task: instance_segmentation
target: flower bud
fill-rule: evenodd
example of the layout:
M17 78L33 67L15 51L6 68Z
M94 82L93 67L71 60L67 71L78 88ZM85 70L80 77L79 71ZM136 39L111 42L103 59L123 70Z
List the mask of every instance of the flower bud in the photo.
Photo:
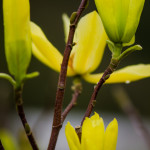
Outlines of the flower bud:
M129 43L133 36L134 36L138 26L140 18L143 8L145 0L95 0L96 5L101 18L107 34L109 38L112 42L119 43Z
M3 6L4 24L5 44L5 53L7 61L9 71L15 78L18 83L21 83L26 74L26 71L30 61L31 57L31 42L30 23L30 11L29 0L3 0Z

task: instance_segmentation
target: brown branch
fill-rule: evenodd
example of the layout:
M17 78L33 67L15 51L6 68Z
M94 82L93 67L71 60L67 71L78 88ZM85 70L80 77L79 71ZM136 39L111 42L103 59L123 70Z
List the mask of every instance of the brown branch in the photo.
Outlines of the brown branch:
M72 99L68 105L65 109L63 113L62 114L62 123L63 123L66 117L73 107L77 104L77 100L82 91L82 85L79 81L79 83L74 83L74 86L73 84L72 89L74 92L72 96Z
M0 150L5 150L2 144L1 139L0 142Z
M78 97L80 94L80 92L79 91L75 91L72 97L72 100L71 101L66 108L62 114L62 121L63 123L65 119L68 114L71 110L76 104Z
M109 66L108 67L105 71L103 75L96 86L95 87L89 103L88 107L81 123L81 127L83 125L83 121L84 121L86 117L90 117L91 114L96 102L97 95L100 89L105 82L107 80L117 67L119 63L119 62L112 59Z
M145 126L143 122L142 118L140 114L132 102L130 98L124 89L120 86L116 87L113 91L113 94L115 98L115 99L121 108L124 112L129 118L133 126L138 134L141 135L145 142L147 143L148 149L150 149L150 133L146 127Z
M74 36L75 30L80 17L88 1L89 0L82 0L75 17L71 22L69 34L68 39L64 53L63 61L62 62L61 69L59 77L58 85L56 95L55 106L54 111L54 115L52 129L51 135L48 147L48 150L54 150L56 145L57 140L59 132L60 128L61 130L62 125L61 121L62 107L64 95L66 83L66 79L67 69L69 59L72 48Z
M16 90L15 88L15 93L16 107L18 114L21 120L27 136L29 141L31 145L33 150L39 150L39 149L34 138L29 125L26 118L23 107L22 92L22 88L17 88Z

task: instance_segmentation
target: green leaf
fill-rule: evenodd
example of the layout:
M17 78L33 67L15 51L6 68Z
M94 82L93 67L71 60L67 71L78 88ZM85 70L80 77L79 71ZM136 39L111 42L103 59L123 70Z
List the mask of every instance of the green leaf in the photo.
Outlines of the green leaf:
M139 45L135 45L131 47L126 50L119 56L118 60L120 61L126 57L133 52L136 51L142 50L142 47Z
M36 77L39 76L39 72L32 72L34 73L27 74L25 78L25 80L28 80Z
M5 73L0 73L0 78L1 78L8 80L15 88L16 84L16 81L9 75Z

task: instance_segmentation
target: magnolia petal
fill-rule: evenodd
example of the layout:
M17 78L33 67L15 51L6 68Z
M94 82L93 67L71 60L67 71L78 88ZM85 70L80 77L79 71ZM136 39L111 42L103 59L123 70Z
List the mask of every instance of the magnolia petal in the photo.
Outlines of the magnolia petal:
M116 19L115 18L117 17L114 17L118 14L114 11L114 5L116 8L117 4L117 1L115 0L111 1L113 0L95 0L95 3L101 18L103 22L103 24L107 33L108 36L110 40L114 42L119 40L119 36L118 31Z
M81 150L103 150L104 138L104 126L103 119L99 117L99 116L96 112L95 115L90 118L86 118L83 124L82 129L81 146Z
M125 30L127 18L128 18L128 12L129 8L130 0L125 0L119 1L121 0L114 0L116 1L116 5L111 7L114 7L115 15L116 13L116 19L115 17L116 21L118 30L119 38L121 40L123 36ZM130 42L131 38L128 42L127 40L127 43Z
M73 69L74 69L76 73L81 74L87 73L92 71L95 70L101 61L106 43L107 36L105 32L100 18L96 11L92 11L94 12L88 14L80 20L76 30L76 41L75 39L76 44L73 48L73 53L74 57L73 62Z
M120 42L127 43L131 40L135 33L137 29L139 22L140 18L144 3L145 0L104 0L95 0L96 5L102 20L106 31L110 40L116 43Z
M76 133L74 128L71 126L70 122L68 122L66 126L65 131L66 136L70 150L81 150L80 147L81 147L79 139Z
M135 33L137 29L140 19L143 8L145 1L146 0L130 0L128 13L128 17L126 21L126 25L123 37L122 36L122 41L127 41L127 39L131 40L131 39ZM127 0L123 0L125 1ZM124 20L123 18L122 20Z
M65 40L65 42L67 42L69 31L69 27L70 23L69 16L68 18L67 14L63 14L62 16L64 28Z
M146 78L150 77L150 64L139 64L137 65L127 66L127 67L120 69L119 70L114 72L106 82L107 83L130 83L130 82ZM102 77L102 73L98 73L100 74L87 74L82 77L87 81L91 83L97 83L100 79Z
M130 46L134 44L135 42L135 35L134 35L129 43L123 43L123 47Z
M65 41L66 43L68 38L70 26L70 19L67 14L64 13L62 16L63 23L64 29ZM77 35L75 32L74 39L75 44L77 41ZM73 50L72 49L72 51L73 51Z
M117 141L118 133L118 123L116 119L115 119L110 123L109 124L106 130L105 134L104 149L105 150L116 150Z
M51 67L49 64L49 62L47 58L42 55L42 54L38 49L34 43L32 41L32 51L34 55L36 55L37 58L41 58L40 59L41 62L49 67Z
M43 63L48 66L54 70L59 72L60 70L61 65L62 61L63 58L61 54L47 39L40 27L35 24L36 23L31 22L31 26L32 42L32 49L33 55ZM74 73L70 67L68 67L68 75L74 75Z

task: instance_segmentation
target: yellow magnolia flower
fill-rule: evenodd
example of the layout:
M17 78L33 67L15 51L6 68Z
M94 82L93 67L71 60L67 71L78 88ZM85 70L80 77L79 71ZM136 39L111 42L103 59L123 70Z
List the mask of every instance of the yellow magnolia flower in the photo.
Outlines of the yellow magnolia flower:
M101 76L101 74L91 75L91 71L92 72L97 69L97 68L101 62L106 44L107 36L104 29L100 18L96 11L90 13L85 16L80 20L75 33L74 41L76 44L73 48L69 61L67 75L70 76L74 76L79 75L83 77L86 81L93 83L97 83L99 80ZM59 72L63 57L61 53L50 43L39 26L32 22L31 24L32 40L32 51L34 55L35 56L42 62L49 67ZM150 65L134 65L131 70L131 66L122 69L115 72L113 78L108 79L108 83L122 82L133 81L148 77L150 77ZM64 26L65 32L65 41L67 40L69 29L69 18L65 15L63 15Z
M76 30L74 41L76 44L73 48L70 58L69 62L68 71L68 76L71 76L79 74L85 74L94 71L98 66L100 62L103 55L104 50L106 43L107 36L104 29L100 18L96 11L90 13L81 19ZM44 34L38 26L32 23L31 24L32 31L33 49L33 54L40 60L50 67L57 71L60 71L60 65L62 61L62 57L63 57L57 49L47 40ZM68 35L69 29L69 18L65 15L63 15L63 19L65 24L65 31L66 39Z
M115 119L110 123L109 124L105 132L104 123L102 117L101 119L97 113L96 113L90 118L86 118L83 124L82 128L81 143L76 133L74 128L71 126L69 122L67 124L65 130L66 136L70 150L116 150L117 139L118 133L118 124L116 119Z
M138 26L140 18L143 8L145 0L95 0L96 5L103 23L108 36L111 41L117 43L129 43L133 36L134 36Z
M5 52L7 60L9 71L12 75L14 75L17 82L21 82L21 80L25 77L27 68L29 64L31 57L31 51L32 45L31 40L30 21L30 11L29 0L3 0L3 7L4 23L5 43Z

